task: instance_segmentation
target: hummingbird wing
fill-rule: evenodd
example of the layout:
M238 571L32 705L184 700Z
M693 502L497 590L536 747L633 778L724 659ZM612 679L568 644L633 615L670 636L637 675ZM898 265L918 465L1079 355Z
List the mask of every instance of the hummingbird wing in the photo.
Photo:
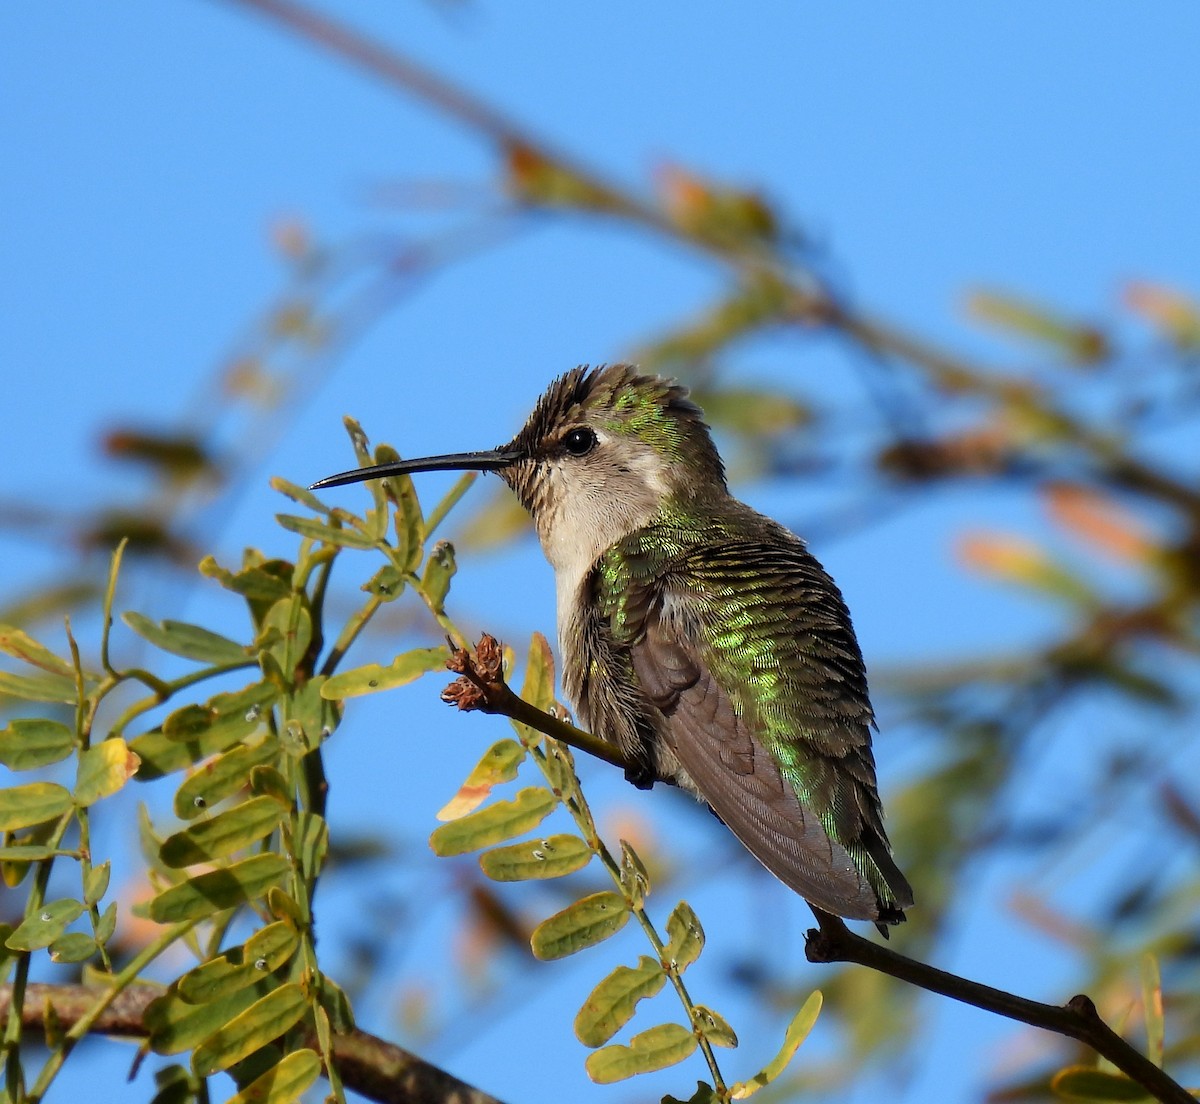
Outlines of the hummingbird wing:
M638 687L662 719L658 733L700 794L753 855L785 883L819 908L849 918L899 920L912 900L911 890L892 858L883 825L870 744L871 714L861 656L842 597L829 577L796 537L780 527L765 539L728 536L678 549L666 566L652 549L663 547L652 535L634 534L622 548L623 580L612 590L615 642L625 646ZM759 525L775 525L753 514Z

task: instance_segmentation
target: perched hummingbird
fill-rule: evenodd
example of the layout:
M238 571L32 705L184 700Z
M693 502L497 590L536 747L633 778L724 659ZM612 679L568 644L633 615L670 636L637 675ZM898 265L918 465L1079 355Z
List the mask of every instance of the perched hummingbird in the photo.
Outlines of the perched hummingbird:
M557 583L558 627L565 690L583 726L618 746L630 764L628 778L645 789L659 779L673 781L700 797L768 870L818 908L844 917L896 924L913 901L911 888L893 860L883 823L871 744L873 718L862 657L842 594L796 535L732 497L702 412L676 383L619 365L570 371L552 383L515 439L497 449L394 462L335 475L313 485L317 488L432 469L497 471L531 514Z

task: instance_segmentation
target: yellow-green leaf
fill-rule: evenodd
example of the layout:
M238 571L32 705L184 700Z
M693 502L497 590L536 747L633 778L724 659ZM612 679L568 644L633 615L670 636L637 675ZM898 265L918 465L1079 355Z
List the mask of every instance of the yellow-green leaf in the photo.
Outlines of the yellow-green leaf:
M63 676L74 683L74 668L68 661L56 655L49 649L26 634L23 630L7 624L0 624L0 651L53 674Z
M270 479L270 485L273 489L298 503L319 513L329 515L330 509L315 494L306 488L292 483L278 476Z
M308 1006L303 990L298 984L289 983L267 994L208 1038L193 1054L192 1067L197 1076L206 1077L229 1067L286 1032L300 1020Z
M666 974L660 963L647 956L640 956L638 967L619 966L596 986L579 1011L574 1022L574 1030L579 1041L588 1047L598 1047L607 1042L632 1018L640 1001L653 996L661 990L666 980Z
M89 907L98 903L107 891L109 885L111 873L111 862L107 860L95 866L89 871L84 880L84 904Z
M1163 1062L1165 1033L1161 974L1157 957L1152 954L1146 954L1142 962L1142 991L1148 1044L1147 1053L1153 1063L1161 1067Z
M74 678L59 674L41 673L29 675L19 675L0 670L0 693L31 701L74 704L77 696L77 688Z
M384 666L373 664L347 671L329 678L321 687L321 696L327 699L337 700L390 689L412 682L429 671L444 668L450 652L444 647L418 649L398 655L390 665Z
M539 632L532 633L524 681L521 692L522 698L546 712L554 706L554 663L552 651L546 637Z
M520 744L509 738L495 744L486 752L455 795L436 815L439 821L449 821L457 819L476 809L488 796L494 786L513 780L526 753Z
M264 973L254 985L240 988L221 998L194 1004L185 1001L174 986L165 994L149 1004L143 1017L143 1023L148 1031L152 1048L159 1054L176 1054L191 1050L265 995L277 987L277 980Z
M75 964L85 961L98 951L98 945L94 937L85 933L75 932L60 936L50 944L48 952L52 962L63 964Z
M483 873L494 880L506 882L560 877L583 868L592 859L592 852L582 838L570 834L558 834L544 838L527 841L487 851L479 857Z
M449 541L438 541L427 558L421 587L432 609L441 611L450 586L451 580L456 571L454 546Z
M280 1062L260 1075L247 1086L230 1098L227 1104L292 1104L300 1099L317 1079L321 1071L321 1060L313 1050L303 1049L291 1052L282 1058Z
M165 840L160 849L160 858L167 867L180 868L223 857L239 851L272 832L281 821L286 811L274 798L265 796L253 798L213 817L195 823Z
M671 962L682 972L699 957L705 942L704 932L699 920L689 904L685 901L681 901L670 914L667 923L667 930L669 941L666 953L667 959Z
M283 528L309 538L334 546L367 549L374 547L376 543L374 539L354 528L333 526L311 518L282 514L276 514L276 520Z
M118 737L105 740L82 753L79 760L75 796L76 805L86 807L105 797L110 796L120 790L139 768L140 758L123 739Z
M623 896L610 891L604 891L584 897L541 923L532 933L531 944L534 955L541 960L551 960L564 957L605 940L622 928L629 919L630 913Z
M702 1004L696 1004L695 1009L695 1021L699 1029L708 1041L714 1045L723 1047L734 1048L738 1046L737 1036L733 1029L720 1014Z
M58 899L44 904L22 922L8 937L5 944L10 950L29 951L49 946L63 934L67 926L83 913L83 905L74 899Z
M38 782L0 790L0 832L29 827L60 816L73 806L71 793L64 787L55 783Z
M187 1003L198 1004L224 998L230 994L258 982L292 958L299 945L299 938L294 928L286 921L277 921L256 933L244 946L233 948L220 957L201 964L180 977L176 985L180 997Z
M280 855L264 854L245 859L231 866L201 874L162 892L149 903L149 917L159 923L174 923L203 917L262 896L270 888L283 882L291 868L289 862Z
M1075 1066L1065 1068L1055 1075L1051 1082L1051 1089L1060 1099L1098 1104L1098 1102L1118 1102L1147 1101L1153 1099L1140 1085L1121 1074L1105 1072L1094 1067Z
M46 718L21 718L12 720L0 734L0 763L14 771L32 769L55 763L69 756L75 748L75 732L63 723Z
M133 631L164 651L199 662L217 665L246 661L250 658L246 650L234 641L204 628L182 622L167 620L159 624L136 612L126 612L121 618Z
M662 1024L632 1037L628 1046L619 1045L609 1046L588 1055L585 1067L592 1080L601 1084L610 1084L636 1075L666 1068L682 1061L693 1053L697 1045L697 1039L691 1031L679 1024Z
M527 787L519 792L514 799L496 802L478 811L440 826L431 835L430 844L435 853L443 857L462 854L493 845L535 828L555 807L557 800L551 792L541 787Z
M187 778L177 791L174 800L174 812L180 819L190 820L249 784L250 774L254 767L274 762L279 753L279 744L275 737L270 735L257 745L240 745L206 763Z
M773 1081L783 1072L816 1023L822 1006L822 994L815 990L800 1008L788 1026L783 1044L776 1056L751 1079L733 1086L732 1095L733 1099L744 1099Z

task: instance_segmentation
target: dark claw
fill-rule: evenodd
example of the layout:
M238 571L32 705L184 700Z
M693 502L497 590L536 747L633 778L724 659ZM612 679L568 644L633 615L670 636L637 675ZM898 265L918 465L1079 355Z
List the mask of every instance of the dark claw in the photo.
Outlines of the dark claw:
M658 777L652 766L644 762L640 762L635 765L626 767L625 772L626 780L640 790L648 790L653 787Z

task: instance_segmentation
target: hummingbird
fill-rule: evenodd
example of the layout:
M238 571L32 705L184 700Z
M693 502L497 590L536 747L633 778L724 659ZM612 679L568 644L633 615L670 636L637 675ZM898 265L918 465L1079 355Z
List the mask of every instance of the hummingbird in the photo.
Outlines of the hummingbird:
M628 779L641 788L671 781L701 799L764 867L815 907L844 918L874 920L884 935L913 903L912 890L894 860L884 827L871 742L874 719L862 656L841 591L798 536L730 495L723 464L700 410L683 386L623 364L571 370L550 384L517 436L497 449L384 463L323 478L314 489L428 470L476 470L497 472L528 511L556 580L558 635L565 691L581 724L622 751Z

